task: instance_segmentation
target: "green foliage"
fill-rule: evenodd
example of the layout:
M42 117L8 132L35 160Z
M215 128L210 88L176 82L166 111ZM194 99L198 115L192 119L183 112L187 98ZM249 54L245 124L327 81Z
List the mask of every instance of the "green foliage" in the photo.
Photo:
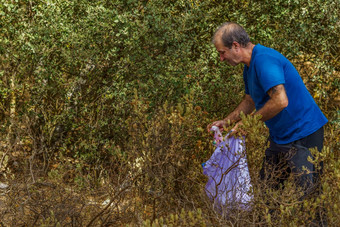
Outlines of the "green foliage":
M169 210L177 215L181 207L195 212L196 207L202 207L202 212L207 209L201 192L205 179L201 173L200 163L207 160L213 149L205 129L207 124L226 115L236 106L243 96L242 65L234 68L218 62L218 56L210 41L215 28L226 21L236 21L246 28L254 43L259 43L276 49L292 60L311 93L329 120L325 130L325 151L322 156L315 155L317 160L324 160L325 166L323 181L324 194L320 197L324 202L331 225L337 225L339 218L335 212L339 206L338 186L340 143L339 138L339 93L340 89L339 58L339 5L336 1L306 0L251 1L237 0L228 1L218 0L139 1L135 0L94 1L26 0L22 1L0 0L0 136L1 140L0 181L11 178L16 179L15 174L23 174L32 182L47 174L50 180L75 184L81 189L102 187L102 178L107 177L107 183L116 193L118 185L128 182L131 194L115 198L146 213L129 216L132 211L127 208L121 213L128 214L128 219L120 215L105 219L123 225L129 221L141 224L140 219L156 220L160 216L167 217ZM276 192L269 192L273 201L278 198L287 201L272 215L266 208L266 201L261 200L262 187L256 188L255 180L253 193L257 202L253 213L236 214L228 220L231 224L241 220L249 224L254 217L260 216L273 225L304 224L310 216L297 220L293 218L305 214L298 209L301 204L288 196L294 189L290 186L280 195ZM247 154L252 178L257 179L266 143L267 129L255 118L244 116L244 128L248 133L246 138ZM64 223L57 208L50 210L45 205L36 221L42 225ZM222 225L227 221L208 211L205 216ZM15 217L19 211L14 203L9 203ZM36 200L41 199L43 205L48 204L41 192ZM136 196L134 205L125 201ZM315 201L309 201L306 206L314 207ZM24 206L20 207L26 211L31 209ZM76 201L69 206L76 208ZM112 213L119 213L112 207Z
M337 223L340 217L337 211L338 207L340 203L340 199L339 195L340 191L339 183L340 177L340 170L339 172L340 164L340 160L336 157L336 153L331 151L330 147L325 147L321 153L315 149L311 151L315 159L309 160L315 165L318 170L323 169L321 170L325 173L321 179L322 187L322 195L318 198L317 198L316 202L324 206L326 211L327 217L330 223Z

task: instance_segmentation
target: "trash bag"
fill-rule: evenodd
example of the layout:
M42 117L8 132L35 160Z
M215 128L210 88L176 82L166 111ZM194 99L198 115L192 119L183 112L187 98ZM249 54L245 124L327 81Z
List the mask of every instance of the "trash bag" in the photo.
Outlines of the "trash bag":
M222 209L226 207L228 208L243 209L248 209L251 198L249 194L249 190L251 186L250 181L250 177L246 159L245 146L244 138L238 138L226 136L224 140L217 126L215 126L210 130L214 131L214 135L215 139L214 144L216 148L210 159L206 162L202 164L203 168L203 173L208 177L208 181L205 187L206 194L213 202L215 207Z

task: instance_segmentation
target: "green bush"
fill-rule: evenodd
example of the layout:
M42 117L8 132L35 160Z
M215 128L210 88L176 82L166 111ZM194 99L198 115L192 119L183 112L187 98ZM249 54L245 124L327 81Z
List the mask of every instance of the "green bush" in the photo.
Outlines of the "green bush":
M200 164L208 159L212 151L209 135L205 131L206 125L214 120L224 117L236 106L243 96L242 65L234 68L218 62L218 55L211 43L211 37L216 27L226 21L235 21L245 27L254 43L259 43L277 49L291 60L299 71L309 90L329 120L325 130L325 152L318 158L325 161L322 199L327 211L330 225L337 225L339 219L334 210L339 206L338 192L339 150L339 93L340 87L338 34L340 33L339 6L336 1L307 0L273 1L214 0L142 1L133 0L57 1L53 0L21 1L1 0L0 5L0 137L0 181L18 183L26 176L25 184L47 179L77 185L79 190L99 190L107 186L115 205L119 201L136 208L134 216L129 208L117 213L117 208L108 208L102 213L107 219L96 218L91 212L85 221L104 225L108 223L125 224L129 222L140 224L147 219L154 221L158 218L168 216L168 211L178 215L182 208L195 212L198 207L202 209L202 217L209 219L207 223L222 224L227 221L209 209L203 190L205 177L201 173ZM262 188L253 191L257 202L253 213L232 214L228 223L256 223L259 215L274 224L286 225L290 220L298 225L308 220L309 215L294 221L292 214L303 215L295 206L293 199L289 205L284 204L274 216L269 217L265 201L261 200ZM246 142L252 179L257 179L266 142L267 130L258 120L248 117L246 126L248 133ZM64 223L58 209L51 209L46 205L41 211L45 214L37 217L36 223ZM130 189L115 197L113 192L122 192L116 188L124 183ZM14 203L9 203L13 216L18 215L19 210ZM23 193L22 188L14 186L10 201L17 196L14 192ZM287 200L288 189L279 198ZM48 204L47 198L39 196L43 204ZM117 216L110 216L106 211L116 212ZM280 196L272 192L273 198ZM29 207L19 206L26 211ZM84 218L85 213L77 212Z

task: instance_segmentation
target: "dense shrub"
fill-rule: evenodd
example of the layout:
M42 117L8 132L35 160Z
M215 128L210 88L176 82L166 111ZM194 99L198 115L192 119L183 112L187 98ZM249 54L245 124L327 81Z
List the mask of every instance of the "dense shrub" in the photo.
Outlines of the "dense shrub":
M12 191L4 193L5 209L0 208L0 225L46 225L123 224L130 223L141 224L162 223L161 216L169 223L193 223L184 217L189 211L206 225L217 225L241 223L248 225L264 221L273 225L304 224L315 214L314 204L325 208L331 226L340 223L336 211L339 206L339 138L339 93L340 87L338 34L340 33L339 4L335 1L306 0L252 1L235 0L231 1L216 0L140 1L134 0L96 1L20 1L2 0L0 4L0 125L0 182L8 182ZM203 192L205 178L201 173L200 164L208 159L212 151L209 135L204 131L207 123L223 117L233 109L243 96L242 65L234 68L218 62L218 56L210 41L215 28L225 21L235 21L244 26L251 36L252 41L277 49L291 60L299 71L309 90L329 120L325 130L325 152L316 156L315 160L324 160L323 192L318 201L296 202L295 198L288 199L290 187L280 194L270 191L273 201L265 201L261 198L264 189L254 182L255 210L241 214L229 211L228 220L211 210ZM247 118L245 128L249 132L246 143L252 178L257 180L268 130L257 119ZM274 216L270 216L265 206L276 200L283 201ZM311 207L308 215L297 208L301 205ZM102 207L100 203L109 197L109 206ZM88 206L90 196L99 202ZM45 191L59 195L51 199ZM172 220L169 211L180 219Z

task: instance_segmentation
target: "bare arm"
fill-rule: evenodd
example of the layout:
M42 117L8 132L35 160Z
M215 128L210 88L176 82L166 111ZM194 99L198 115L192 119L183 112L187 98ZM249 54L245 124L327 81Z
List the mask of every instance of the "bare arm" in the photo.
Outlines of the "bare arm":
M255 105L253 100L252 100L251 96L246 94L240 104L236 107L234 111L229 114L224 120L224 121L228 122L229 120L232 122L236 122L240 120L241 120L240 115L241 111L242 112L245 114L249 114L255 109Z
M262 116L261 120L266 121L272 118L282 111L286 107L288 106L288 99L285 90L284 85L280 84L269 89L268 94L270 98L262 108L254 113ZM222 129L223 127L228 125L228 120L230 120L230 123L237 122L236 126L232 129L235 131L237 130L239 124L243 123L237 121L241 121L240 114L242 112L245 114L249 114L255 109L255 105L250 95L245 95L245 96L241 103L237 106L235 110L227 116L224 120L216 121L209 125L208 126L208 131L214 124Z
M282 111L284 108L288 106L288 100L285 89L283 83L279 85L273 87L267 92L270 97L270 98L265 104L262 108L255 112L255 114L258 114L262 116L261 121L266 121L272 118Z
M254 114L258 114L262 116L260 120L265 121L269 120L275 116L279 113L286 107L288 106L288 99L285 90L284 85L280 84L271 88L267 93L270 97L270 98L265 104L262 108L255 112ZM235 131L229 135L231 135L237 132L238 131L238 127L242 124L242 121L239 121L234 127L231 131ZM244 133L246 132L241 132Z
M241 111L242 112L245 114L249 114L255 109L255 105L251 97L251 96L246 94L240 104L236 107L234 111L229 114L226 118L222 120L216 121L212 123L207 126L208 131L210 131L210 129L213 125L218 126L222 131L224 126L227 126L232 123L241 120L240 115ZM230 124L229 122L230 120Z

